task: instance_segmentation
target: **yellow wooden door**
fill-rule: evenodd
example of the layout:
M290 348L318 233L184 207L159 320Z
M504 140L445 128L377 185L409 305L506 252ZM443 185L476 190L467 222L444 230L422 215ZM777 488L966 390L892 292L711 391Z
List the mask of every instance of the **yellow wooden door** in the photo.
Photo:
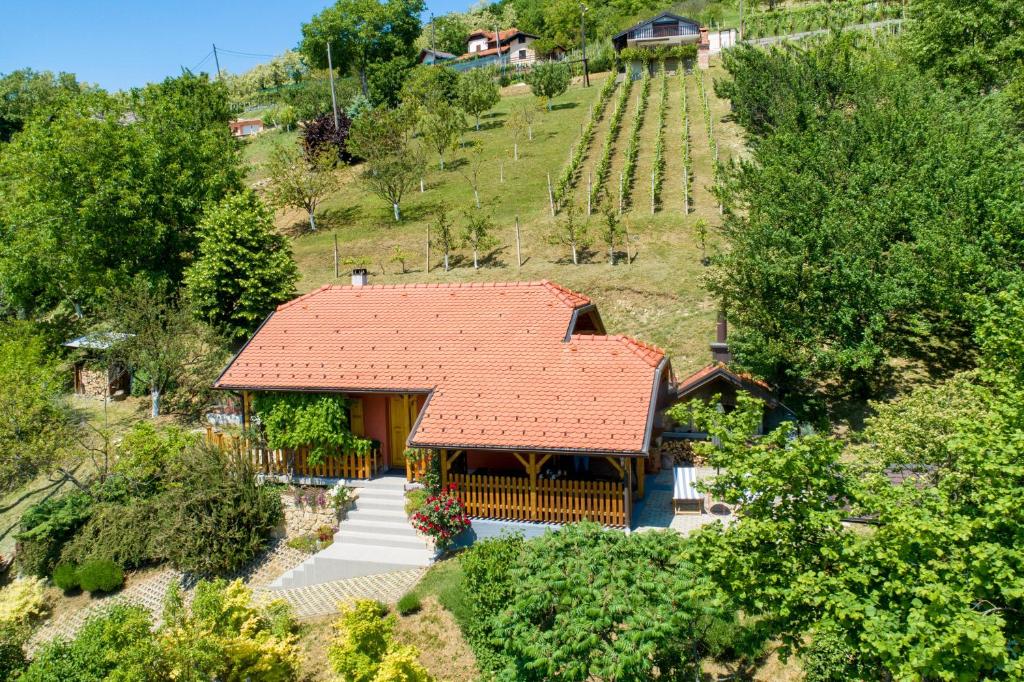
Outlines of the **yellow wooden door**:
M404 452L407 446L407 441L413 424L418 414L418 407L416 397L411 395L394 395L389 397L390 437L390 467L404 468L406 464Z

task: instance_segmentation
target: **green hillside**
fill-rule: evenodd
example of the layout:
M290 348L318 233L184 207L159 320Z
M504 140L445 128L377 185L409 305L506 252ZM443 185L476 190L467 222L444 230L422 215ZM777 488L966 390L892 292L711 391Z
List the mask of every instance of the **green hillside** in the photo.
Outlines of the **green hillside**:
M587 89L576 83L553 103L553 111L538 114L533 141L521 140L518 163L512 160L512 142L502 125L515 101L532 96L524 85L507 88L499 105L484 118L481 131L467 130L463 146L442 173L435 165L426 173L424 193L414 190L402 204L403 221L395 224L388 205L370 193L358 178L358 168L343 168L344 186L324 203L317 220L323 226L317 234L301 234L306 218L295 212L278 214L278 225L294 236L293 247L301 272L300 291L310 290L334 280L334 240L337 236L341 261L341 281L346 281L352 261L367 260L373 283L462 282L549 279L589 295L597 302L610 333L628 333L669 350L677 372L683 373L705 364L713 331L714 307L701 285L700 250L693 232L693 222L702 217L714 226L719 216L707 187L711 181L711 158L694 75L686 76L693 166L691 214L683 216L681 77L668 74L668 104L665 114L665 174L659 211L651 215L651 179L661 86L657 76L652 79L640 139L635 178L623 222L628 226L633 262L627 266L622 244L617 265L611 267L600 235L597 209L588 221L592 243L586 260L574 267L567 248L547 243L555 222L551 217L547 188L547 173L555 184L608 75L598 74ZM470 159L480 159L480 203L493 217L500 244L478 271L464 249L453 270L445 273L435 250L429 273L425 268L427 227L439 202L447 202L453 209L457 228L461 228L463 211L473 207ZM625 162L625 152L641 86L638 82L618 87L631 87L627 107L614 145L607 190L614 205L618 200L618 175ZM573 195L585 214L587 181L604 146L615 96L607 104L581 165ZM247 158L253 162L251 181L264 177L258 165L273 144L294 138L294 134L268 133L247 146ZM711 104L723 159L736 146L734 129L721 120L728 104L712 99ZM517 268L514 225L517 214L520 218L523 265ZM396 247L410 255L405 275L391 258Z

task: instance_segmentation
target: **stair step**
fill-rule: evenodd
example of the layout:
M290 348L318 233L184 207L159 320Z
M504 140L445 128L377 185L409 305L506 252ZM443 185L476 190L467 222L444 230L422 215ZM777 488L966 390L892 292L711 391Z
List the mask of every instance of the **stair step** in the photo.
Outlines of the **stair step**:
M404 515L404 500L396 501L375 498L369 499L361 498L355 502L354 509L381 510L392 511Z
M339 526L339 530L336 536L343 536L346 531L350 531L368 533L372 533L383 536L388 535L416 535L416 531L406 522L397 523L377 520L350 519Z
M394 524L409 525L409 521L403 510L402 512L384 509L363 508L365 509L356 509L349 512L346 517L346 521L373 522L390 523Z
M385 535L371 530L358 530L347 528L338 534L335 543L346 544L375 545L394 547L404 547L426 549L425 540L416 534L389 534Z

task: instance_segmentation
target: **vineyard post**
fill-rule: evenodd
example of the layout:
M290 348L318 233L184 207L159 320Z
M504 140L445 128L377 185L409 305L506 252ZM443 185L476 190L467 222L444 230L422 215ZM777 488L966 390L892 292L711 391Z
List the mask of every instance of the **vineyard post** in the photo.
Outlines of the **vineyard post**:
M627 260L627 265L632 265L632 259L630 254L630 250L629 221L627 217L623 222L624 236L624 242L626 250Z
M503 159L499 159L499 181L500 183L504 183L503 163Z
M651 214L654 215L655 213L655 183L656 169L652 169L651 178Z
M690 187L689 180L689 168L685 169L684 182L684 215L688 215L691 211L691 200L689 191Z
M592 214L592 171L588 171L587 198L587 212L588 216Z
M521 268L522 265L521 248L520 223L518 213L515 217L515 233L516 243L517 263L517 267Z
M547 185L549 197L549 201L551 216L554 217L555 215L555 206L552 188L550 173L547 173Z
M424 193L425 189L424 184L424 178L421 176L419 183L421 193Z
M337 235L335 232L334 237L334 248L333 252L334 272L335 280L340 276L339 267L339 253Z
M623 172L618 170L618 215L623 215Z
M428 275L430 271L430 227L429 222L426 229L426 252L425 271Z

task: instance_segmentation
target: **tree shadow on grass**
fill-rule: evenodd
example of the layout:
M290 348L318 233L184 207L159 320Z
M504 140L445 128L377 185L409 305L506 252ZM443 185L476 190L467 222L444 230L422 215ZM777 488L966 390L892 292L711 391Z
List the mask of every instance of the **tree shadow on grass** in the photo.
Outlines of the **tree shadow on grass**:
M502 267L507 267L507 263L501 258L510 247L507 245L502 245L483 255L480 261L481 267L493 267L497 268Z
M577 108L578 104L577 102L561 102L563 103L553 104L550 111L554 111Z

